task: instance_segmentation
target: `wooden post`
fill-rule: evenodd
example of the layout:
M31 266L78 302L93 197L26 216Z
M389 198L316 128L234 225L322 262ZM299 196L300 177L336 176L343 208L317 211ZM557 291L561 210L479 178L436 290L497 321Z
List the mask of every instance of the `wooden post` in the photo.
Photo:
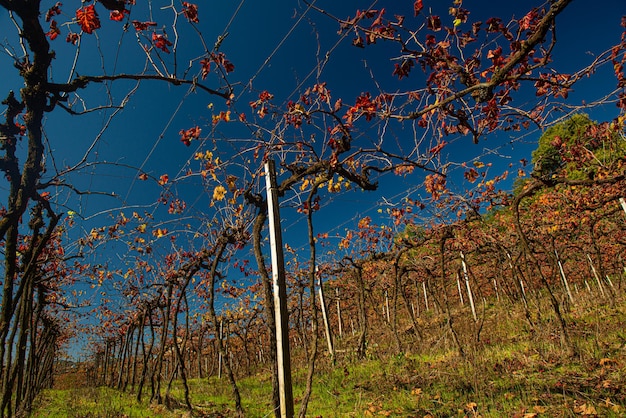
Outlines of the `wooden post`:
M416 308L415 309L416 313L415 317L420 317L421 314L420 309L419 290L420 289L416 287L415 304Z
M332 337L330 325L326 307L322 283L321 275L319 275L317 267L316 268L316 273L318 273L318 283L319 287L318 291L324 324L329 354L334 361L335 356Z
M222 366L223 360L221 352L218 349L218 379L221 379L222 375ZM219 333L219 339L222 340L223 338L223 320L220 320Z
M604 289L601 283L601 281L598 275L594 266L591 258L589 254L587 254L587 257L589 261L592 271L597 283L601 293L602 297L605 297L605 294Z
M522 293L525 306L528 307L527 302L527 298L525 288L522 280L520 279L519 278L519 282Z
M342 323L341 314L341 310L339 293L339 289L335 287L336 301L337 314L338 322L338 329L339 337L342 338L343 336Z
M390 318L389 301L388 294L388 290L385 290L385 306L383 310L385 313L385 308L386 310L386 318L388 323L391 323Z
M464 254L460 251L460 256L461 258L465 282L468 294L468 297L472 312L474 320L477 321L477 316L475 307L473 297L471 290L469 281L469 277L465 260Z
M567 278L564 272L560 258L559 258L557 250L555 248L555 254L557 261L562 280L567 293L569 299L572 304L574 303L574 300L568 283Z
M283 248L276 180L275 164L273 160L268 160L265 164L266 183L270 241L274 299L276 322L277 359L280 405L280 415L284 418L292 418L294 414L293 396L291 376L289 339L289 327L287 303L286 281L285 277Z
M497 301L500 301L499 292L497 282L497 280L494 276L493 281L494 288L496 295Z
M461 306L464 306L464 301L462 293L461 285L460 284L460 280L458 272L456 277L457 281L457 287L459 295L460 301Z

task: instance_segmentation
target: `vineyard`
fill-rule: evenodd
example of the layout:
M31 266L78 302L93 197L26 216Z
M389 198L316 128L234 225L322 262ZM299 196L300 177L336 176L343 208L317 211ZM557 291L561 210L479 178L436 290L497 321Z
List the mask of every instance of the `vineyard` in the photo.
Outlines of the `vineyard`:
M371 342L364 359L357 359L351 349L354 343L352 332L335 338L336 356L334 363L326 353L319 357L308 414L312 416L334 417L391 416L432 417L442 416L523 417L559 416L623 416L625 402L623 390L626 379L624 372L624 309L610 307L597 292L584 295L592 302L579 301L568 313L570 332L577 344L579 355L572 359L561 347L554 319L536 313L542 308L549 309L547 300L532 302L537 326L530 329L523 307L504 302L486 305L481 316L483 331L479 343L469 335L464 357L459 357L450 335L446 333L445 316L429 310L419 317L423 338L407 333L401 337L407 346L407 351L399 355L385 330L371 332ZM137 401L137 377L131 369L125 391L121 393L115 385L95 387L87 383L86 364L77 369L67 369L57 377L56 389L43 391L33 417L134 416L175 417L185 414L183 387L179 379L173 381L169 406ZM226 417L236 415L230 386L225 375L218 372L218 360L210 349L205 353L206 362L189 367L190 400L193 406L191 416ZM271 408L271 385L268 369L257 363L250 373L246 373L246 361L233 355L232 360L246 416L265 417ZM306 386L303 364L305 357L303 346L296 346L294 354L294 391L297 400ZM453 310L459 334L472 333L475 328L470 307ZM233 338L226 343L236 352L241 343ZM119 366L112 366L109 378L120 372Z
M0 246L3 256L0 320L0 417L257 416L518 416L620 416L625 413L626 155L626 10L607 0L591 11L568 0L525 5L473 6L454 0L445 5L421 1L369 5L300 0L292 8L271 10L241 1L238 6L131 0L101 0L67 4L28 0L0 0L5 97L0 126L0 166L5 178L0 193ZM581 29L577 19L588 13L589 25Z

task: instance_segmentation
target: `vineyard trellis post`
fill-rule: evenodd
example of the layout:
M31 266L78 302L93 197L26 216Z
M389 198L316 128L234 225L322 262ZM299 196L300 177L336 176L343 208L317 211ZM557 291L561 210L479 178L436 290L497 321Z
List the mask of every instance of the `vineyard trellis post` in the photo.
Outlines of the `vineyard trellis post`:
M282 243L282 238L276 180L275 162L270 159L265 164L266 183L270 241L274 299L276 322L277 355L280 407L280 415L284 418L290 418L294 416L293 394L292 390L290 356L289 337L289 328L286 284Z

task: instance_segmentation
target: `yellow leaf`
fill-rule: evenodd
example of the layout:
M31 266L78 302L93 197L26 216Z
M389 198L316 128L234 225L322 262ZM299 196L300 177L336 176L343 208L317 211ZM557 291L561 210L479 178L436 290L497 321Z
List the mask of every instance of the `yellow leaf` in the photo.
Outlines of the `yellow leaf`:
M610 365L615 363L615 361L609 358L602 358L599 362L600 366L610 366ZM69 212L68 213L69 215Z
M423 392L421 388L416 388L411 391L412 396L413 395L416 396L420 396L424 393Z
M224 199L226 194L226 190L223 186L219 185L214 189L213 194L213 200L220 201Z
M581 415L586 416L597 415L597 411L593 405L581 404L583 405L578 406L574 408L574 412L575 412Z
M470 402L466 404L466 409L470 411L474 411L477 407L477 404L474 402Z

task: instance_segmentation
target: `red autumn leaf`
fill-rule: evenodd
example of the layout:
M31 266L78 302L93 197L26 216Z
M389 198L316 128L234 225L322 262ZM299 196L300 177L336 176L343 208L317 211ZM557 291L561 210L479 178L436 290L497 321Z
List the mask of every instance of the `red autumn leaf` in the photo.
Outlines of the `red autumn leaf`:
M499 31L503 27L501 19L499 18L491 17L493 18L489 18L486 22L487 28L487 32L491 33Z
M479 176L479 173L473 168L471 168L465 172L464 175L465 179L469 181L470 183L474 183Z
M219 65L221 65L227 73L234 71L234 65L227 59L226 58L224 53L220 52L218 53L211 53L211 60Z
M414 3L414 13L416 17L419 14L423 7L422 0L416 0Z
M192 4L187 2L183 2L183 14L190 22L199 23L198 14L198 8L196 4Z
M203 80L204 80L209 73L210 72L211 62L210 60L205 58L200 61L201 69L201 76Z
M71 43L75 46L79 38L79 35L76 33L69 33L66 38L66 42Z
M45 17L46 22L47 22L51 21L52 17L56 15L60 15L61 11L60 7L62 6L62 2L58 2L53 6L46 12Z
M265 90L259 94L259 100L263 102L271 100L274 97L273 94L272 94Z
M186 208L186 204L185 202L180 200L181 199L175 199L174 201L170 203L168 210L169 215L170 214L178 214L182 213L185 209Z
M131 22L133 25L136 31L142 31L147 29L150 27L157 26L157 23L152 21L141 22L136 20L135 20Z
M93 4L77 9L76 12L76 17L79 24L84 32L90 34L101 27L99 18Z
M158 183L158 184L163 186L164 185L168 183L169 179L169 178L168 174L164 174L162 175L161 175L159 180Z
M447 145L447 142L443 141L437 145L429 150L430 153L434 155L436 155L440 153L443 148Z
M357 98L355 105L351 107L348 111L347 115L343 116L347 119L348 123L352 123L355 116L361 114L365 116L366 121L370 121L376 116L376 112L378 108L378 104L374 101L371 100L370 93L365 93Z
M274 98L273 94L272 94L267 91L264 91L259 94L259 99L255 101L249 103L252 109L258 109L257 114L262 118L269 113L265 103Z
M409 59L407 59L402 62L402 64L397 64L396 62L394 70L391 75L397 75L400 80L404 77L408 77L410 71L414 64L413 60Z
M445 191L446 187L446 178L438 174L430 174L432 175L427 175L424 181L424 185L427 192L431 194L434 200L438 200L441 195L441 193Z
M499 46L499 47L493 50L489 50L487 56L487 58L492 60L493 64L493 65L497 66L503 64L505 60L502 56L502 47Z
M120 21L123 20L125 15L129 15L130 13L128 10L124 9L120 11L118 10L114 10L110 12L110 20L116 21Z
M50 23L50 29L46 34L46 36L50 38L50 40L55 40L57 37L61 32L59 28L57 26L56 22L53 18Z
M152 40L156 48L160 49L161 50L166 53L170 53L170 51L167 47L174 45L164 36L166 35L154 33L152 35Z
M26 135L26 130L27 130L26 126L20 123L16 122L15 125L15 126L18 130L19 135L23 136Z
M531 11L526 14L523 18L518 21L520 30L531 30L536 24L539 14L538 10L534 7Z
M181 135L181 142L183 142L186 146L190 146L191 142L192 139L196 139L199 138L201 131L201 127L200 129L198 125L194 127L186 130L182 130L178 133Z
M139 180L140 180L144 181L148 179L148 175L146 173L142 173L138 176Z

